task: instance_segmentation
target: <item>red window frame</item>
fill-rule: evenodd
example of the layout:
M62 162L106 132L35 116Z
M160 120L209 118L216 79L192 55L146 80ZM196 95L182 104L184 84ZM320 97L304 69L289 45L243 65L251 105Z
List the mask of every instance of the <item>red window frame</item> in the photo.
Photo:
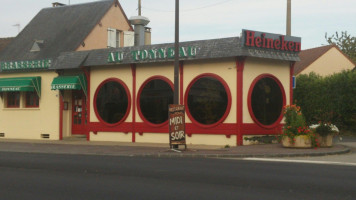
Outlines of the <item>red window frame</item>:
M140 117L144 122L145 123L152 127L161 127L167 124L168 124L168 119L164 122L160 124L156 124L152 123L146 119L142 112L141 108L140 101L141 94L145 86L150 82L154 80L161 80L169 84L172 89L173 93L174 91L174 85L172 81L167 78L163 76L159 76L153 76L149 78L145 81L142 84L138 92L137 99L137 110ZM167 115L168 117L168 112Z
M260 80L264 78L270 78L276 82L279 87L280 88L283 100L282 101L282 107L286 105L286 96L285 91L283 85L279 80L278 78L271 74L261 74L253 80L249 89L248 96L248 109L251 117L254 122L259 126L263 128L268 129L274 128L278 126L283 118L283 108L280 115L274 123L270 125L265 125L258 121L258 120L254 114L253 112L251 100L252 100L252 93L254 88L259 81Z
M131 109L131 95L129 90L125 83L119 79L115 78L110 78L105 80L98 86L94 95L93 105L94 107L94 111L96 116L100 122L101 123L107 126L112 127L119 125L125 121L129 114ZM97 96L101 88L108 82L116 82L120 84L124 89L127 95L128 101L127 109L124 116L123 116L121 120L116 123L112 124L108 123L102 119L97 109Z
M7 92L6 94L7 98L6 102L7 102L6 104L7 108L19 108L20 106L20 92Z
M26 92L25 95L25 107L28 108L38 108L39 106L39 99L38 94L34 91L30 92Z
M211 128L217 126L225 121L225 120L229 114L231 109L231 105L232 101L231 92L228 85L224 79L217 75L212 73L205 73L200 75L199 75L192 80L188 86L185 92L184 103L186 106L186 113L189 118L192 122L194 124L202 128ZM226 109L224 115L215 123L207 125L208 124L203 124L195 120L191 113L190 114L188 103L188 99L189 93L193 85L200 79L206 77L210 77L215 79L219 81L223 86L226 92L228 100Z

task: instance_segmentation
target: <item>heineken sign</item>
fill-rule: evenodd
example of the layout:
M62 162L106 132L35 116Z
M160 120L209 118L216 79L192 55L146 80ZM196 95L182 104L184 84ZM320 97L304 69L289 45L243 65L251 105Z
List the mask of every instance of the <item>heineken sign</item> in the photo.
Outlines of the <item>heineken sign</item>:
M51 65L52 61L49 59L44 59L46 60L41 60L23 61L18 61L2 62L0 63L1 69L2 71L11 70L15 70L34 69L48 69Z
M296 37L280 35L260 32L247 30L243 30L243 40L244 46L249 47L251 47L261 49L272 50L276 50L293 53L297 53L301 51L301 39Z
M136 50L129 52L131 53L119 52L110 52L107 59L108 63L119 63L125 60L126 59L131 59L135 61L147 61L151 60L154 61L159 60L174 59L175 53L175 51L173 47L171 48L162 48L143 50ZM195 57L197 54L198 47L180 47L179 50L179 56L180 58L184 58Z

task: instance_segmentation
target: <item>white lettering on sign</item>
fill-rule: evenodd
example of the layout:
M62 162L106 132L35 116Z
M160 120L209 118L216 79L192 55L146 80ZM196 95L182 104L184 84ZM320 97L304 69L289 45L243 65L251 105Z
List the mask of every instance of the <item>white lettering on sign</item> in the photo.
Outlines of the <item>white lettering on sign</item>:
M170 119L170 125L178 125L183 124L183 121L182 116L178 116L180 117L175 117Z
M184 138L185 138L185 136L184 131L174 131L176 132L172 132L171 135L171 139L174 140L180 140Z

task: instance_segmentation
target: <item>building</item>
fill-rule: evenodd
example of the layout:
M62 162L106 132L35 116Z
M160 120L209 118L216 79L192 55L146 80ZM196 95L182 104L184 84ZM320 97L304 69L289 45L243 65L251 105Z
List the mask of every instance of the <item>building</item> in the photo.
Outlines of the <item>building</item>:
M7 38L0 38L0 53L13 39L13 37L9 37Z
M308 74L313 72L322 76L332 75L332 74L340 72L344 70L352 70L356 65L350 58L346 55L335 45L326 45L328 46L323 46L306 50L302 50L299 54L301 61L296 63L295 68L294 75L304 74Z
M62 52L71 51L81 51L111 47L113 48L132 45L133 41L132 28L118 1L114 0L106 0L97 2L67 6L54 7L42 9L18 35L12 41L0 54L1 70L0 77L1 107L0 122L1 136L6 138L29 139L39 139L43 138L60 139L59 112L59 108L60 104L58 91L51 91L51 84L53 79L64 72L51 69L53 62Z
M4 60L6 54L1 55L0 87L2 94L0 121L0 132L4 138L60 140L75 135L84 135L90 141L107 141L169 143L168 124L168 105L173 103L174 55L174 44L163 44L109 48L90 45L90 34L69 48L64 43L49 45L53 49L61 48L55 53L37 58L27 57L26 51L18 57ZM242 145L244 136L259 135L274 135L280 133L282 126L282 107L292 102L292 78L295 62L299 60L301 38L248 30L243 30L241 37L183 42L179 44L180 67L179 72L179 85L180 103L186 107L185 122L186 144ZM96 20L92 30L106 25L103 20ZM44 48L46 39L43 43L37 43L36 49ZM115 6L110 0L99 3ZM131 30L131 26L125 23L126 30ZM95 37L99 42L100 38Z

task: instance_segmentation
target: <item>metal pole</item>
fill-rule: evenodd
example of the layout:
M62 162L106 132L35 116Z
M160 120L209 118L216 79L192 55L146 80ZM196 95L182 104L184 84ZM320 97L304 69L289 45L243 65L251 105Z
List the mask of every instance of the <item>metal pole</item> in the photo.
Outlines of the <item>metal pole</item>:
M139 0L138 11L138 15L141 16L141 0Z
M287 23L286 30L287 28L286 32L286 35L291 36L291 0L287 0L287 20L286 18L287 22L285 23Z
M179 104L179 64L179 0L175 0L176 5L175 6L175 53L174 70L174 104Z

